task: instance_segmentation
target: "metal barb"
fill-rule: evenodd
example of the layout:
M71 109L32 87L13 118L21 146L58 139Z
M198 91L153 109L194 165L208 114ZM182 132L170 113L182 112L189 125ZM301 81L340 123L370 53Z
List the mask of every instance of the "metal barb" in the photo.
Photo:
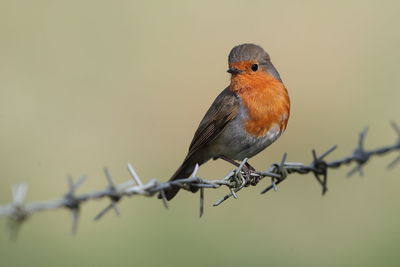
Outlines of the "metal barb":
M234 174L235 176L235 170L230 171L223 179L226 180L230 179Z
M116 216L119 216L117 217L121 216L121 214L119 210L117 204L116 206L116 201L112 201L111 204Z
M216 201L213 205L214 206L218 206L226 200L233 196L232 193L230 193L226 195L220 199ZM239 188L235 191L237 192L242 189L240 188Z
M287 153L285 152L282 157L281 162L279 166L279 172L281 176L280 179L282 179L282 180L286 178L288 174L286 167L285 169L285 164L287 156Z
M278 188L276 184L275 179L274 177L271 177L271 184L273 188L273 189L276 193L278 190Z
M357 163L357 166L352 169L347 173L347 177L348 177L352 176L355 172L359 171L360 176L363 176L364 174L362 166L369 160L370 156L370 154L364 150L364 143L366 134L368 130L368 126L360 133L359 138L359 140L358 147L354 150L352 159Z
M81 176L74 184L72 176L68 176L67 179L69 187L69 191L68 192L64 197L63 206L69 209L70 209L71 213L72 223L71 234L75 234L77 230L77 227L79 215L79 210L80 202L74 195L77 188L83 183L86 178L86 176Z
M236 170L235 173L238 174L241 172L244 166L248 160L248 158L243 159L242 161Z
M199 217L201 218L203 216L204 212L204 188L200 188L200 210Z
M237 168L228 173L224 178L217 180L206 180L197 176L198 164L189 178L181 179L160 183L153 179L143 184L130 163L127 167L132 179L120 184L115 184L107 167L104 171L109 187L101 190L75 195L77 189L85 180L87 176L81 176L75 183L71 176L67 177L69 189L63 198L52 201L37 202L25 204L24 202L27 192L27 184L14 185L12 189L12 202L0 207L0 217L7 217L15 229L19 229L21 224L31 214L41 211L62 208L68 208L72 215L72 233L76 233L80 211L80 204L96 199L110 198L111 202L93 219L97 220L103 217L109 210L114 209L115 213L119 215L117 203L122 197L139 195L151 197L159 193L163 196L164 207L168 205L164 191L174 185L188 190L200 188L200 217L204 212L204 189L209 188L217 188L227 186L230 192L213 204L217 206L231 197L237 198L237 192L246 187L248 176L246 165L247 159L243 159ZM280 162L272 164L270 168L262 172L255 171L249 174L260 179L267 177L271 178L271 184L261 192L263 194L271 190L277 190L277 185L286 180L288 175L296 173L302 175L313 173L319 183L323 187L322 194L327 193L327 170L335 168L354 163L357 165L348 172L349 176L357 172L363 175L363 166L374 156L387 154L400 150L400 128L396 123L392 122L392 127L399 136L395 144L378 148L373 150L364 150L364 143L368 127L360 133L357 146L351 155L328 162L324 161L325 157L337 148L337 146L332 147L318 157L316 150L312 150L313 162L309 165L293 162L286 162L287 153L284 153ZM390 169L400 162L400 155L389 164L388 168Z
M199 168L199 164L196 163L195 167L192 173L189 177L195 177Z
M354 173L358 171L361 177L364 175L363 168L362 170L362 166L363 165L359 164L356 166L347 173L347 177L351 177Z
M74 186L74 190L75 190L82 185L84 181L88 178L86 175L81 175L83 176L80 176L73 186Z
M68 175L70 176L67 176L67 181L69 189L69 191L70 193L74 193L74 184L72 176Z
M95 221L96 221L102 218L107 212L113 208L113 204L115 203L112 202L92 219Z
M318 174L315 172L313 172L314 175L316 179L323 188L324 188L324 186L323 182L320 178Z
M312 149L312 154L314 162L317 162L318 160L318 159L315 149Z
M111 173L110 173L108 168L106 167L103 168L104 173L109 185L110 194L109 195L111 202L109 206L108 206L94 218L97 220L105 214L109 209L113 208L114 211L117 216L120 216L120 212L117 206L117 202L121 199L121 196L119 195L112 178ZM102 214L98 219L97 217L101 214ZM104 214L101 213L104 212Z
M72 221L71 234L74 235L76 234L78 225L79 213L79 208L74 208L76 209L71 209L71 217Z
M327 184L327 173L326 171L323 175L323 180L322 178L323 183L322 196L324 196L327 192L328 191Z
M387 169L393 169L395 166L396 165L399 163L400 163L400 156L399 156L393 160L389 165L388 163Z
M120 212L116 204L116 201L112 200L110 204L105 207L107 208L105 208L92 219L95 221L96 221L102 218L109 210L113 209L115 212L116 216L120 217Z
M283 155L283 157L282 157L280 166L283 167L284 167L285 162L286 162L287 155L286 151Z
M364 149L364 145L365 137L368 131L368 127L365 127L363 131L360 133L359 140L359 146L357 146L361 149Z
M6 225L6 229L9 235L9 239L12 241L16 241L18 237L20 230L22 226L22 222L13 220L11 217L7 222Z
M21 184L16 184L12 186L12 192L13 204L16 205L22 205L24 201L27 194L28 189L28 185L25 183L19 183Z
M336 145L333 146L321 155L318 159L320 161L322 160L331 153L335 150L336 150L338 146Z
M67 176L67 180L70 194L74 194L77 188L82 185L85 180L87 179L87 176L85 175L80 176L76 182L74 182L72 176L68 175L70 176Z
M391 123L390 123L393 129L394 129L400 139L400 127L395 121L391 121Z
M163 190L160 191L161 198L163 202L164 207L167 209L168 209L168 202L165 195L165 191Z
M274 189L274 185L272 184L270 185L266 188L261 191L260 194L265 194L272 189ZM275 182L275 186L282 181L284 180L280 180L277 182Z
M324 195L327 191L327 165L325 161L323 161L323 158L334 150L336 147L334 146L324 153L322 156L318 157L316 152L314 148L312 151L313 161L311 164L311 168L312 166L314 176L319 183L322 187L322 195ZM320 175L324 176L321 180Z
M136 172L135 171L133 167L129 162L127 165L128 170L132 177L135 181L138 184L136 185L142 186L143 184L140 179Z
M234 193L234 189L230 187L230 189L229 187L230 192L235 199L239 199L238 198L235 192Z
M232 195L228 194L226 195L222 198L216 201L213 205L214 206L218 206L223 202L228 199L228 198Z
M10 239L14 241L17 239L20 230L23 222L28 218L29 214L24 205L25 198L27 194L28 188L27 183L19 183L21 184L16 184L12 186L12 202L11 206L9 219L6 225L9 235Z
M103 170L106 178L110 187L114 187L114 183L111 175L108 168L106 167L104 167Z

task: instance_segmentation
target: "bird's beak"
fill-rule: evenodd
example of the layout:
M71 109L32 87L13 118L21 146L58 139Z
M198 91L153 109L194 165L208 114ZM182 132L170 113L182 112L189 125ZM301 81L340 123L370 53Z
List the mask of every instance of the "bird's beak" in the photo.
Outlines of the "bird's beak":
M229 73L230 73L234 75L242 73L243 71L236 68L230 68L226 71Z

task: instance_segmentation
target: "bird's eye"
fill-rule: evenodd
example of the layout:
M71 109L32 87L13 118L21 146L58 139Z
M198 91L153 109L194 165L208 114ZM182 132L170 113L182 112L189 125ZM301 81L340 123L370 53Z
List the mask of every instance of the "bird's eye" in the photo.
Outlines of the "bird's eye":
M255 72L258 70L258 64L254 64L251 66L251 70Z

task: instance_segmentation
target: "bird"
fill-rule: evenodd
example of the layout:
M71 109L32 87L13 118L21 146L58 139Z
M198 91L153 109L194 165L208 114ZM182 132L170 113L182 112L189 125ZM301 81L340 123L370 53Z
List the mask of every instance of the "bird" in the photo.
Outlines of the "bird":
M201 165L212 159L223 159L237 166L237 162L254 156L276 141L286 129L290 113L290 101L288 92L278 72L272 63L269 55L261 46L250 43L245 43L233 47L228 56L228 68L227 72L231 75L229 84L216 98L201 121L189 146L188 152L181 165L171 177L170 181L187 178L191 175L197 165ZM180 187L174 186L164 190L164 196L158 195L169 201L178 193ZM246 164L249 171L255 171L250 164ZM192 188L192 192L196 192L196 188ZM253 181L254 186L258 181Z

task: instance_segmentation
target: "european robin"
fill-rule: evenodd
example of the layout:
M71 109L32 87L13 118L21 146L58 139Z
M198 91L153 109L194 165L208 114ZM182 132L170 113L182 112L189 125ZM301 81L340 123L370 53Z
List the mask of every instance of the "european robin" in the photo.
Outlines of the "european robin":
M201 121L189 147L189 151L182 164L173 175L170 180L185 178L189 177L197 164L201 165L211 159L223 159L237 165L237 161L241 161L245 158L250 158L262 151L276 140L286 128L290 112L290 102L287 90L284 85L278 72L273 65L268 54L260 46L253 44L241 44L233 48L228 57L229 68L227 72L231 74L231 81L228 87L219 94L210 107ZM164 192L167 200L171 200L179 191L179 187L172 187ZM248 170L255 170L249 164Z

